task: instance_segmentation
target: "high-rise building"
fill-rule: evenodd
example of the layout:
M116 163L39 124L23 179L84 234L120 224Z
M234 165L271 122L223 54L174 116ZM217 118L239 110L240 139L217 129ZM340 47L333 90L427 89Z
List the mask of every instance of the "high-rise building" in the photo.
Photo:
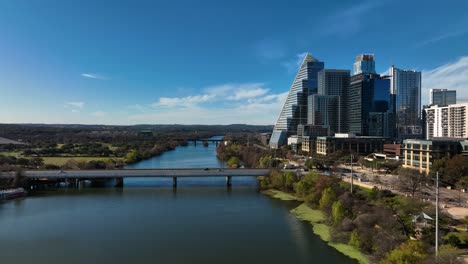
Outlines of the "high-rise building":
M430 89L430 105L445 105L456 104L456 90L438 89Z
M392 66L389 71L391 83L391 92L395 99L396 126L397 132L397 137L401 139L412 138L422 138L421 107L421 72L410 70L402 70Z
M374 55L370 54L362 54L357 56L354 64L353 71L353 75L364 74L375 74L375 66Z
M346 117L348 124L349 132L363 136L367 136L394 137L394 115L393 98L390 92L390 80L386 78L381 77L377 74L358 74L351 77L350 83L347 94L346 110Z
M298 72L292 84L285 103L276 123L270 140L270 148L277 148L285 143L287 138L291 135L296 134L298 125L307 123L307 99L310 94L316 94L318 86L317 82L318 72L324 68L324 63L319 61L311 56L310 54L306 54Z
M309 109L308 110L308 124L314 126L318 126L325 127L329 128L327 134L322 136L332 135L341 132L341 126L342 122L341 117L341 105L340 96L326 95L320 95L316 94L314 95L309 95L308 102Z
M344 103L346 99L346 93L349 83L350 74L349 70L324 69L318 73L318 94L309 95L308 102L308 124L313 126L328 127L328 134L320 135L323 136L332 135L335 133L340 133L346 131L346 124L344 116L346 109L346 107Z
M426 139L430 140L434 138L440 137L461 138L468 138L468 103L463 104L455 104L442 106L434 105L424 109L426 113Z

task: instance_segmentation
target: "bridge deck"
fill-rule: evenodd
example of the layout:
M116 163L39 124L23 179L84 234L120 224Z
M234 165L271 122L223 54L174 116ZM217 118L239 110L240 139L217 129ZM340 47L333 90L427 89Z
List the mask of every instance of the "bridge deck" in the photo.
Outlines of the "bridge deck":
M125 169L103 170L36 170L24 171L22 174L28 178L37 179L43 178L54 179L64 179L69 178L80 179L115 178L158 177L221 177L225 176L246 177L267 175L270 171L270 169L220 169L216 168L204 169L199 169ZM7 176L13 176L11 173Z

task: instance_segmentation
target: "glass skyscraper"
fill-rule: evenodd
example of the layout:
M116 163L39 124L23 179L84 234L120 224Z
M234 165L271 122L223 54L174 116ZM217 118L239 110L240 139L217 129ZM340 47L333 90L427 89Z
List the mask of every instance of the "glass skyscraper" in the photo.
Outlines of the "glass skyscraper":
M418 138L422 137L421 99L421 72L410 70L402 70L392 66L389 71L390 72L391 88L391 92L395 99L396 124L397 132L398 139Z
M375 66L374 55L370 54L362 54L357 56L354 64L353 71L353 75L364 74L375 74Z
M430 105L447 105L456 104L456 90L438 89L430 89Z
M270 148L277 148L285 143L287 137L297 133L298 125L303 125L307 123L307 101L309 95L317 93L318 86L317 81L318 72L324 68L324 63L319 61L311 56L310 54L306 54L298 72L292 84L284 105L276 123L270 140Z

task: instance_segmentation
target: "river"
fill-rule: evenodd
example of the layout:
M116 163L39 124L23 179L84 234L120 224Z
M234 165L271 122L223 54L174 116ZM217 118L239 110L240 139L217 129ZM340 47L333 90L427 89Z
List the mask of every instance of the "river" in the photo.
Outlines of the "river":
M150 179L137 179L125 180L125 187L121 189L108 188L56 189L34 194L23 199L0 203L0 263L28 264L33 263L55 264L70 263L175 263L201 263L266 263L270 264L307 263L356 263L329 246L312 233L310 224L299 221L289 212L297 203L277 200L256 192L256 180L252 178L234 178L232 188L227 189L223 178L191 179L179 179L177 190L172 190L172 180ZM223 163L216 159L215 146L212 142L207 148L200 143L177 148L160 156L128 166L129 168L210 167L222 167Z

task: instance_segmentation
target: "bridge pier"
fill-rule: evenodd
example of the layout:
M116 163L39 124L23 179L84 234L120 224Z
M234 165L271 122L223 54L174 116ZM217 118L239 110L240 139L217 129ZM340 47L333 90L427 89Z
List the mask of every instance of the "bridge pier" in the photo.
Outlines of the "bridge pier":
M226 183L227 187L231 187L232 185L232 176L226 176Z
M124 185L124 181L122 177L116 177L118 178L114 178L114 184L113 182L114 187L118 188L122 188Z
M177 186L177 177L173 177L173 188L176 188Z

